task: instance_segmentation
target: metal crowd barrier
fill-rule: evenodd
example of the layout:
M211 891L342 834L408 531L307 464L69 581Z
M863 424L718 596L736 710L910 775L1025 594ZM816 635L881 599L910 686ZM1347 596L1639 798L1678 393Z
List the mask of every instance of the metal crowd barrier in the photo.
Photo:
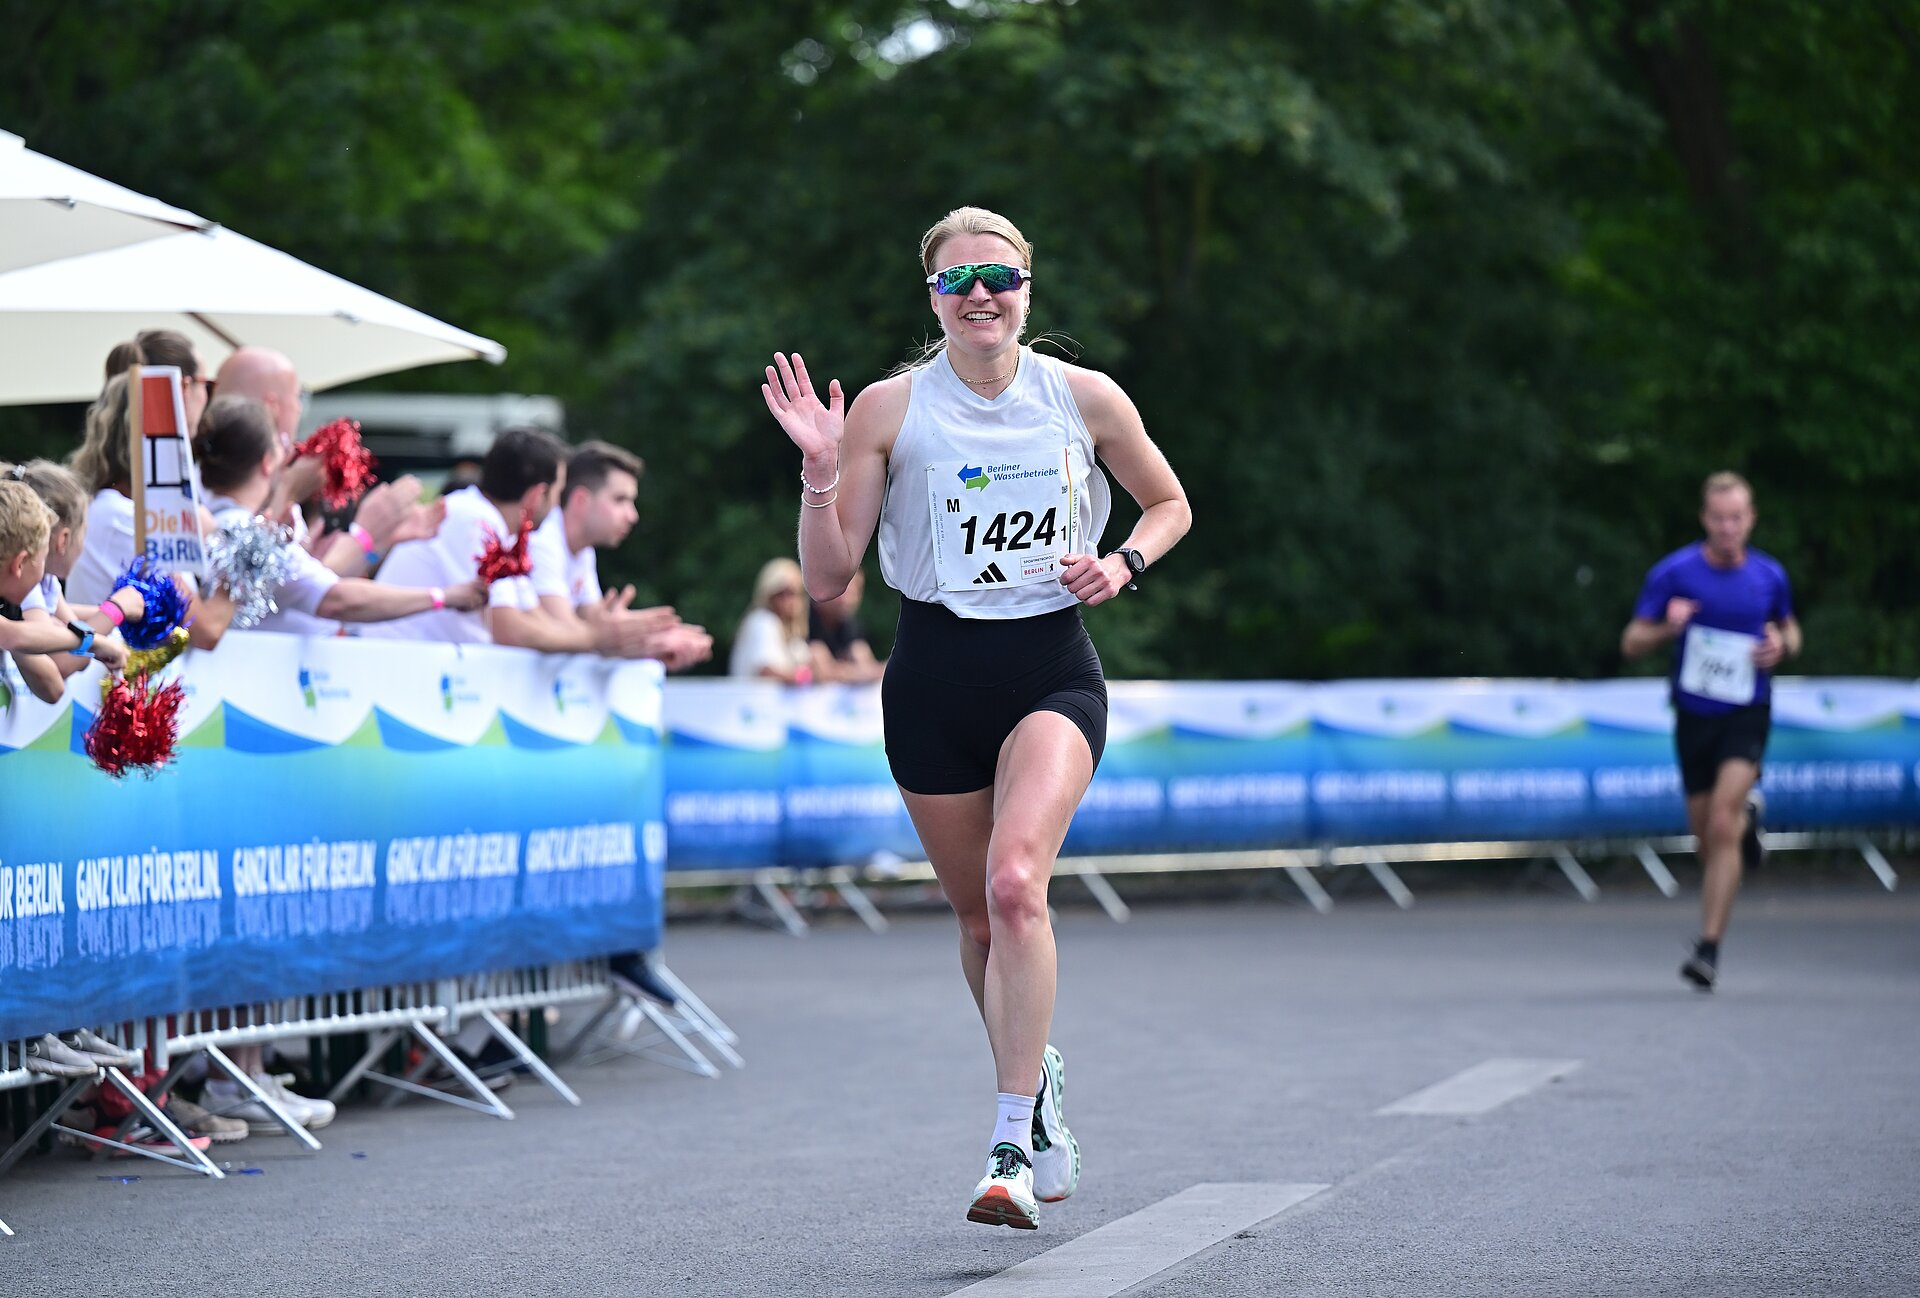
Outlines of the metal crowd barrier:
M589 960L197 1010L97 1029L101 1036L142 1056L158 1079L143 1090L119 1066L103 1065L84 1077L60 1078L26 1068L26 1048L38 1035L0 1043L0 1093L63 1082L55 1100L0 1153L1 1175L51 1130L93 1146L145 1157L216 1179L225 1175L161 1110L167 1095L197 1057L233 1080L306 1148L316 1152L322 1145L225 1053L234 1047L355 1033L371 1034L369 1048L327 1094L336 1103L362 1079L384 1084L396 1095L416 1094L511 1120L513 1113L449 1047L446 1040L467 1020L478 1019L511 1056L499 1069L525 1068L575 1107L581 1099L500 1015L541 1012L560 1005L604 1002L557 1057L571 1060L620 1008L654 1026L654 1036L636 1041L630 1035L606 1037L592 1059L624 1053L712 1077L719 1073L694 1042L703 1042L734 1067L744 1067L736 1034L660 961L653 970L678 1001L670 1006L627 996L609 980L606 960ZM67 1126L59 1121L89 1088L108 1085L123 1095L133 1110L112 1137ZM418 1064L397 1078L375 1068L386 1051L404 1039L416 1040L426 1051ZM444 1065L466 1095L424 1084L421 1077L436 1062ZM125 1138L141 1123L155 1131L176 1153L131 1143ZM668 1055L653 1047L662 1038L675 1046L678 1054ZM0 1220L0 1236L15 1233Z
M1507 861L1538 861L1557 871L1584 902L1598 899L1599 889L1582 862L1631 857L1666 898L1678 896L1680 886L1663 858L1697 851L1693 835L1580 840L1513 840L1302 847L1240 850L1067 856L1056 861L1055 877L1077 877L1112 920L1125 923L1132 911L1107 876L1194 872L1281 871L1318 913L1330 912L1335 902L1320 876L1353 867L1365 871L1402 910L1412 906L1416 898L1393 867L1397 865ZM929 862L909 860L884 865L668 871L667 888L734 886L750 890L764 903L775 924L797 936L809 928L803 909L786 891L791 888L831 887L872 931L885 931L886 922L865 886L933 882L936 877ZM1895 891L1899 880L1881 845L1909 849L1920 844L1920 835L1908 827L1874 831L1844 830L1763 833L1762 841L1769 853L1823 850L1856 854L1886 891Z

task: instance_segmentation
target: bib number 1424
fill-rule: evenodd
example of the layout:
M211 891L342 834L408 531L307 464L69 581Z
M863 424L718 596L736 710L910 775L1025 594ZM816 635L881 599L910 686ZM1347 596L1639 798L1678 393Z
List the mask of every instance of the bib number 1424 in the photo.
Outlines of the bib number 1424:
M997 551L1020 551L1040 547L1051 549L1057 532L1056 509L1050 507L1036 520L1034 514L1027 510L1018 510L1011 513L996 513L987 520L983 531L980 516L967 516L958 525L965 538L965 553L969 555L982 548Z

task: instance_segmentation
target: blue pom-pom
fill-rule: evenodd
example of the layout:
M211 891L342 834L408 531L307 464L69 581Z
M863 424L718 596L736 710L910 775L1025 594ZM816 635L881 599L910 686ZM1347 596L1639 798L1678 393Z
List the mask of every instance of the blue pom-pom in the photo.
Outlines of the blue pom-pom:
M190 599L167 571L143 555L136 558L116 582L113 589L133 588L141 595L145 609L141 620L125 622L121 628L122 637L131 649L149 649L165 644L175 629L189 624Z

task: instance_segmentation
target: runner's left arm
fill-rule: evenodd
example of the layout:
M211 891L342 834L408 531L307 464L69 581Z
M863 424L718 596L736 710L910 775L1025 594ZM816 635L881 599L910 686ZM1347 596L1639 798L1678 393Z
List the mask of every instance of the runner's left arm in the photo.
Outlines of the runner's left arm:
M1149 567L1165 555L1189 530L1193 517L1185 491L1167 459L1147 433L1137 408L1115 381L1100 372L1072 367L1067 370L1070 389L1094 442L1099 457L1141 509L1141 515L1121 547L1139 550ZM1061 582L1084 603L1091 605L1110 599L1133 579L1124 559L1111 551L1105 558L1095 555L1064 555Z

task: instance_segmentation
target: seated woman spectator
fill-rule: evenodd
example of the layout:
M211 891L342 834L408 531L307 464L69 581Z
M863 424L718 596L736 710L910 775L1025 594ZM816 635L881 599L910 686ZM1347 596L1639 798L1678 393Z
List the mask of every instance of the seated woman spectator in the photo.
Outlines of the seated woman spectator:
M177 366L182 374L181 396L189 429L196 426L208 402L211 386L198 354L185 336L170 330L149 330L114 348L106 362L107 384L88 412L84 442L68 463L91 497L87 541L66 579L67 595L77 603L94 605L103 600L134 557L135 520L128 452L126 372L132 364Z
M477 578L445 589L402 587L360 578L341 578L302 547L288 542L294 572L275 597L279 607L257 624L255 630L331 634L333 622L378 622L444 608L475 610L486 604L487 587ZM221 396L209 406L193 439L194 455L215 523L222 527L250 522L266 507L273 493L273 474L287 458L266 407L248 398Z
M814 678L813 656L807 640L807 602L799 563L787 557L769 560L758 573L751 605L737 629L730 662L730 676L743 679L770 678L790 684L809 684Z

